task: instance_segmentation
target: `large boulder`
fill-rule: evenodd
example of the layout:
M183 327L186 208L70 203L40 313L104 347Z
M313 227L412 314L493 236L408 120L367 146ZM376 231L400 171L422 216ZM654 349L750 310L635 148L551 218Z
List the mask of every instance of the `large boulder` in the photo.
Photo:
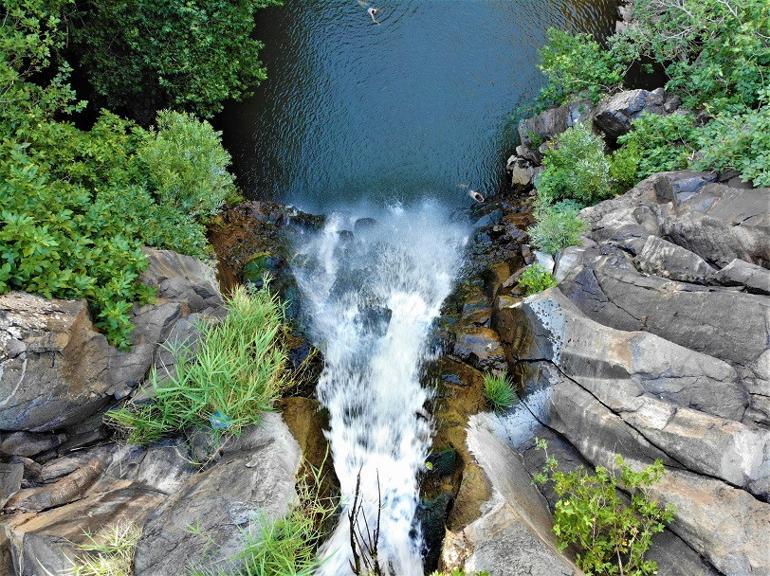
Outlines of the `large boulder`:
M260 523L282 517L296 499L295 478L300 462L300 448L278 414L270 413L265 415L260 425L248 430L225 446L222 457L213 467L187 480L147 521L135 555L135 576L174 576L192 569L211 570L224 570L235 565L238 552L242 550L246 533L258 538Z
M143 282L158 289L156 303L134 307L132 314L133 329L131 345L126 351L114 349L94 326L85 300L46 299L21 292L14 292L0 296L0 430L42 432L61 429L84 421L111 401L125 397L143 380L154 361L160 344L167 340L177 322L192 313L218 314L223 302L211 268L194 258L162 250L146 249L149 267L142 277ZM175 330L176 338L185 339L196 331L193 323L185 323L185 330Z
M464 568L465 572L488 571L492 574L528 574L534 576L573 576L582 574L571 561L557 551L550 516L546 502L536 489L518 454L499 440L491 430L492 426L489 414L481 414L470 418L467 441L468 448L478 462L491 488L490 495L481 517L459 530L447 531L442 552L441 565L446 569Z
M644 113L660 114L664 113L665 97L665 92L663 88L650 91L641 89L625 91L609 96L600 102L594 112L594 125L613 140L630 131L632 121Z

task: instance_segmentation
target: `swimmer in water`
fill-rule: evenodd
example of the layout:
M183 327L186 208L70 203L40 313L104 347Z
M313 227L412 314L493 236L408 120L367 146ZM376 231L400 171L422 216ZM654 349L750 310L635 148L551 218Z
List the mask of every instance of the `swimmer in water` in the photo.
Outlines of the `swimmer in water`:
M374 7L368 7L367 12L370 16L374 24L379 24L378 19L377 21L376 17L379 12L379 9Z
M474 190L469 190L468 195L471 198L479 204L484 203L485 199L483 195L480 193Z

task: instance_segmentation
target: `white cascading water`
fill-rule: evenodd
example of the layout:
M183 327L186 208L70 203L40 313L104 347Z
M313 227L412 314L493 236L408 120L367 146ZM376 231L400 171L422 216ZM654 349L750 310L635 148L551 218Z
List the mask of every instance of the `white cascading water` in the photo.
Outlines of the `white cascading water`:
M350 528L347 516L360 475L361 511L371 529L376 525L378 498L381 502L379 565L390 576L422 576L421 539L415 519L418 501L418 472L422 469L431 444L432 424L423 406L431 393L420 385L420 368L429 354L429 333L443 301L450 294L468 232L462 224L452 221L450 212L427 200L414 208L389 207L372 222L360 222L354 238L348 231L353 230L354 216L330 215L322 232L304 240L295 268L311 333L324 355L325 365L318 386L319 399L330 411L329 433L335 469L341 485L343 509L338 527L323 549L322 576L343 576L351 574Z

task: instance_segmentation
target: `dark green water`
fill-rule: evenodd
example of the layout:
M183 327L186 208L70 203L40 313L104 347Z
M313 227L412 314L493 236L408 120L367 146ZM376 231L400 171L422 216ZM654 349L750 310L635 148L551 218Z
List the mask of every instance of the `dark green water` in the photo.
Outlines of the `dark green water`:
M612 28L615 16L615 0L380 0L371 3L381 9L380 25L374 25L357 0L286 0L284 7L261 12L258 36L266 45L263 55L270 77L250 100L229 107L219 120L240 181L248 196L288 201L310 209L326 209L343 205L434 197L448 204L466 203L463 185L492 192L499 187L503 163L513 144L512 110L535 96L542 81L537 65L537 50L543 43L547 27L552 26L604 34Z

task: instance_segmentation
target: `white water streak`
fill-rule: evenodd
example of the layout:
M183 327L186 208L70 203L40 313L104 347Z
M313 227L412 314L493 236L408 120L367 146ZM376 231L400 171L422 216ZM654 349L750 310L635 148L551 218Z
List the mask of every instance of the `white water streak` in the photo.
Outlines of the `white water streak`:
M430 394L419 384L420 369L429 352L427 340L442 303L451 290L466 238L466 228L451 221L448 213L429 201L409 210L395 205L376 217L379 223L362 231L353 238L339 232L351 229L355 218L335 214L328 219L325 229L302 246L303 265L296 272L314 338L324 354L325 367L318 385L319 400L330 410L330 438L335 469L340 481L344 505L351 502L360 470L363 509L370 527L376 524L379 476L382 499L381 534L379 546L381 564L388 574L403 576L422 576L421 539L415 520L418 498L417 472L423 467L431 441L431 422L423 407ZM325 548L325 561L320 573L324 576L344 576L351 573L349 566L350 550L347 510L343 510L340 524Z

